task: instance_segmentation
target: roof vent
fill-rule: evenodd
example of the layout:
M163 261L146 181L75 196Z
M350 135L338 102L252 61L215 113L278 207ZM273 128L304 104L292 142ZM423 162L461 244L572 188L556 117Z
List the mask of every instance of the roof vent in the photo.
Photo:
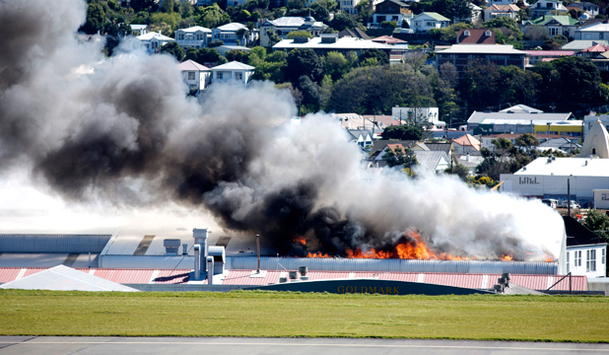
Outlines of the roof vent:
M177 255L179 248L181 245L181 240L179 239L164 239L164 243L163 243L166 250L166 255Z
M338 36L338 34L321 34L321 43L336 43Z
M293 43L306 43L310 40L309 39L308 37L295 37Z

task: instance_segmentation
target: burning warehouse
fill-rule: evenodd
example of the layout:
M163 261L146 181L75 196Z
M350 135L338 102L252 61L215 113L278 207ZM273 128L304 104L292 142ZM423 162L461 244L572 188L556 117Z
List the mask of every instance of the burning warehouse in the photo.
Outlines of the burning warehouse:
M133 211L172 208L212 217L222 235L231 235L230 247L253 246L252 236L260 233L263 255L294 257L329 256L380 264L409 263L415 259L429 259L428 265L447 265L447 261L472 265L506 258L535 263L551 259L559 261L558 273L563 273L564 228L560 217L546 205L504 195L474 191L453 177L421 174L414 180L397 171L368 172L360 164L358 147L349 143L346 133L330 116L321 113L308 115L299 126L287 123L297 110L289 91L276 89L270 82L252 82L249 86L213 84L200 99L189 97L176 61L169 55L148 55L127 50L132 46L119 47L111 58L103 57L101 36L82 41L75 34L85 18L86 2L78 0L59 0L49 4L29 1L0 2L0 32L4 49L0 54L0 154L4 180L10 180L17 170L27 183L60 198L72 207L95 208L128 214ZM112 259L111 243L105 253L100 253L100 264ZM161 218L154 221L159 227L169 221ZM320 258L310 258L310 262L331 263ZM14 202L2 201L9 209Z

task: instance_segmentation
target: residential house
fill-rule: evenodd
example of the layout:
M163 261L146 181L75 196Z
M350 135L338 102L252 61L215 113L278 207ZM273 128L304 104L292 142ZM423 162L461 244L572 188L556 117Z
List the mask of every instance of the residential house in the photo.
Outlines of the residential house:
M395 47L393 46L362 39L349 37L338 38L338 34L327 33L329 34L321 34L320 37L308 38L304 38L286 39L281 41L273 46L273 50L282 50L288 52L297 48L308 48L313 49L318 55L325 55L331 51L336 51L345 54L352 52L358 54L365 49L375 48L386 52L388 56Z
M604 41L609 40L609 23L602 22L598 22L584 27L583 26L576 30L574 38L577 40L591 40L596 42L600 40ZM602 43L606 45L608 43Z
M450 24L450 20L447 18L437 13L433 12L424 12L414 17L411 21L411 28L416 32L427 32L431 29L436 28L436 29L448 27Z
M606 276L607 243L583 225L573 218L569 216L563 216L567 238L566 259L566 263L567 271L575 275L584 275L590 278Z
M307 17L283 17L273 20L264 20L260 27L260 45L264 47L270 47L275 43L272 43L271 37L273 33L282 39L286 39L288 33L295 31L306 31L310 33L315 37L319 36L324 29L328 27L324 22L316 21L313 17L309 16Z
M148 25L142 24L131 24L130 26L132 33L133 36L138 36L146 34L148 32L147 29Z
M554 51L538 50L525 50L525 52L529 53L529 65L534 66L537 62L542 61L550 61L561 57L572 56L575 54L575 51L569 50L558 50Z
M373 146L373 136L372 132L368 130L354 129L348 129L347 131L350 137L350 141L356 142L360 147L367 148Z
M466 66L474 60L487 60L501 66L513 65L523 69L528 65L528 53L520 50L514 49L512 45L469 44L456 44L447 49L436 51L436 62L438 67L445 63L452 63L460 74Z
M549 149L553 151L559 151L568 154L572 152L576 149L581 149L581 145L569 138L565 137L561 137L555 138L548 139L540 143L538 150L544 151Z
M472 152L479 152L481 147L481 142L476 138L469 134L451 140L456 154L466 154Z
M446 169L450 168L450 164L448 155L442 151L433 151L429 150L425 151L421 151L413 150L414 155L415 154L419 168L438 174L442 174Z
M599 53L594 57L591 59L593 63L595 63L599 70L604 71L609 71L609 52L602 52L604 53Z
M576 141L580 140L558 134L550 133L530 133L540 141L540 147L542 143L544 147L554 147L558 145L563 146L573 146L573 149L579 145ZM499 134L484 135L480 137L481 146L493 152L497 147L492 143L493 140L501 138L509 140L514 145L516 144L516 140L524 134L522 133L503 133Z
M511 0L488 0L488 6L495 5L508 5L513 4L515 5L517 1ZM528 1L522 1L524 2L524 6L529 7L531 6L526 2Z
M562 46L561 50L567 50L571 51L578 52L585 49L590 47L598 43L600 43L604 45L609 45L609 41L605 40L578 40L576 39ZM576 33L576 38L578 35L576 31Z
M438 107L392 107L392 114L395 118L399 120L400 124L405 123L411 121L426 121L434 125L438 125L439 124L444 125L444 122L440 122L439 111Z
M542 26L548 30L548 34L550 37L554 37L558 35L563 35L569 38L574 38L580 21L567 15L544 15L533 20L524 21L523 33L527 33L530 29L538 26Z
M536 18L547 15L563 15L568 14L568 10L561 1L551 0L540 0L533 4L530 8L530 18Z
M487 21L494 18L501 17L508 17L513 19L517 19L520 8L514 4L509 4L505 5L501 4L493 4L484 9L484 20Z
M599 43L597 43L591 47L583 50L577 53L576 56L579 56L591 59L595 58L600 54L605 53L609 51L609 47Z
M254 74L255 67L244 64L240 62L234 61L229 63L228 63L211 68L212 76L212 82L216 83L229 82L239 82L244 84L248 84L252 75Z
M234 50L246 52L250 52L251 48L243 46L233 45L220 45L222 46L214 47L214 48L220 55L225 56L228 51Z
M145 49L149 53L155 53L159 51L162 46L170 42L174 42L176 40L167 36L162 35L159 30L159 33L155 32L148 32L145 34L136 37L138 46Z
M249 29L244 24L238 23L233 22L233 23L226 24L218 27L212 30L212 41L219 40L223 41L226 45L246 45L253 41L253 34L249 33Z
M198 93L206 89L211 82L211 70L208 68L194 61L190 60L187 60L181 63L180 63L178 67L182 71L182 75L184 80L188 86L190 91Z
M404 20L407 22L414 16L408 7L409 5L402 1L398 0L386 0L376 5L376 9L371 22L367 24L369 28L380 28L382 23L386 21L392 21L396 23L400 29Z
M178 44L185 49L192 47L199 49L205 47L207 47L212 34L212 30L210 29L198 26L183 29L179 29L175 31L175 38Z
M570 4L565 7L569 10L573 9L581 11L589 15L590 18L594 18L595 16L599 14L599 6L593 3L589 2L574 2Z
M470 16L458 18L456 17L452 19L453 23L466 22L476 23L482 20L483 10L482 8L470 2L468 5L470 8Z
M487 29L462 29L458 32L456 40L457 44L495 44L496 40L494 31Z
M355 28L351 29L345 29L339 32L338 38L339 37L340 38L344 37L348 37L364 39L372 39L371 37L367 35L364 31L358 28Z
M338 6L341 11L351 15L355 15L358 13L356 7L360 1L361 0L339 0L338 2Z

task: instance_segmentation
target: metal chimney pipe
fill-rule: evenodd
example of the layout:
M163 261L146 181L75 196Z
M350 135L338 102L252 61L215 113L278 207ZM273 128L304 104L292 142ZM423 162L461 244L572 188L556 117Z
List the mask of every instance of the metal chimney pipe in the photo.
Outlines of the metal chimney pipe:
M260 238L259 234L256 234L257 255L257 273L260 273Z
M207 245L208 233L211 233L206 229L193 229L193 237L195 240L195 244L199 244L200 246L201 257L200 258L200 270L204 275L207 271L206 259L208 255L208 249Z
M214 267L214 261L213 257L209 256L208 258L207 256L207 265L209 272L207 273L208 285L213 285L213 277L214 271L213 273Z
M194 245L194 279L196 280L200 280L201 268L200 261L201 257L200 252L200 248L201 248L199 244L195 244L197 245Z

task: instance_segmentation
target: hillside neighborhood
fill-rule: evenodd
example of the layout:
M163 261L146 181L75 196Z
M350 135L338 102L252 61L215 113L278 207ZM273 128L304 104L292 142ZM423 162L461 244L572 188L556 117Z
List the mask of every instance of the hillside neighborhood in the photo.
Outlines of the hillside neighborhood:
M454 174L475 189L486 189L538 199L589 229L567 228L568 238L567 266L575 273L596 277L606 274L606 245L609 227L609 158L609 25L605 11L609 3L542 0L534 2L503 0L446 0L412 1L390 0L317 1L291 0L159 0L93 0L88 2L87 21L80 29L84 36L105 35L107 56L123 41L152 55L167 53L177 60L189 95L203 97L214 83L237 82L247 86L252 80L270 80L280 89L289 90L300 112L292 121L297 124L308 113L324 111L341 124L350 140L361 149L362 164L370 170L397 169L414 179L422 173Z

